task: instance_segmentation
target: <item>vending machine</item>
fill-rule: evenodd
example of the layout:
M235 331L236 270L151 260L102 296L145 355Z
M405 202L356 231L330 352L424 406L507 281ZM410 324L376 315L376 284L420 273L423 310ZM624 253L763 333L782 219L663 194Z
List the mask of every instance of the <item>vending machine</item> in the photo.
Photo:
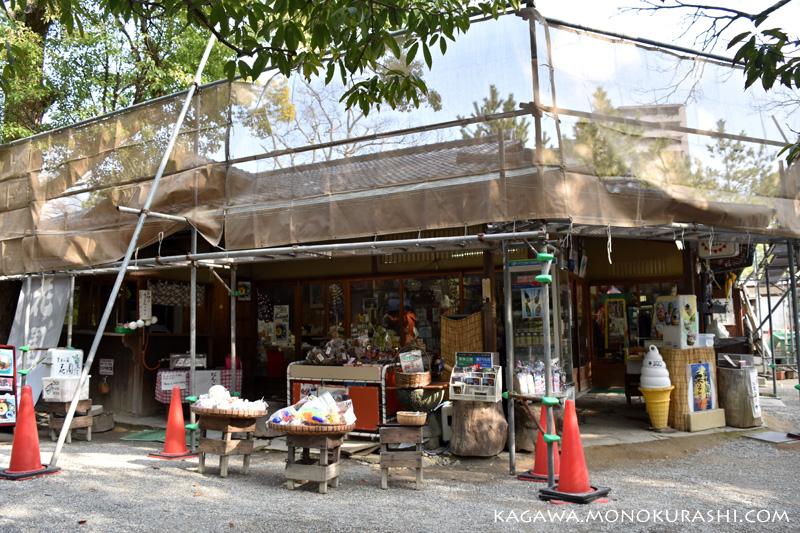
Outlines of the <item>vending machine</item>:
M12 426L16 424L17 408L16 381L16 365L15 348L12 346L0 345L0 426Z

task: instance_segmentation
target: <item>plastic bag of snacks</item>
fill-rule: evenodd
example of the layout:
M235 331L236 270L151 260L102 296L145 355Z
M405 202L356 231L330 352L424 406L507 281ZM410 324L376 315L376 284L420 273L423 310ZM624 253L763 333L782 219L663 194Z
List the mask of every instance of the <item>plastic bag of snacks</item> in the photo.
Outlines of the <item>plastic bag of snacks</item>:
M263 400L251 401L237 397L232 397L227 389L221 385L215 385L210 388L207 394L200 395L194 405L201 408L229 410L256 411L262 411L268 408L267 403Z
M303 425L328 424L351 424L355 422L356 418L350 401L336 403L329 391L320 396L308 395L295 404L282 409L270 415L269 421L276 424Z

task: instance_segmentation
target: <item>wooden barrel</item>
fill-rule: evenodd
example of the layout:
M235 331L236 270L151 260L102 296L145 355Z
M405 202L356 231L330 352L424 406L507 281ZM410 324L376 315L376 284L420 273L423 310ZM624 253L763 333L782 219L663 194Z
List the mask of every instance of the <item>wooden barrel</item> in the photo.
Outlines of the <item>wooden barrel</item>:
M717 367L719 404L725 411L726 426L745 428L762 425L761 413L760 409L757 376L755 368L738 369Z

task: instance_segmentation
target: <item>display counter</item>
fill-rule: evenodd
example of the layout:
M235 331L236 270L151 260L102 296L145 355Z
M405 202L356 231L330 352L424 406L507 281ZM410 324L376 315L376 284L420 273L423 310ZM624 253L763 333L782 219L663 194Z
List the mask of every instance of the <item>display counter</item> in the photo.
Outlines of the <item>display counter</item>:
M155 394L156 400L162 403L170 403L173 387L177 385L180 389L182 403L186 401L186 397L190 395L190 369L167 370L163 369L158 371L156 381ZM193 394L198 395L207 393L211 386L221 385L230 390L241 391L242 372L241 368L236 374L236 388L231 387L231 370L195 370L196 389Z
M287 403L296 404L302 396L313 394L318 396L328 391L339 401L350 399L357 419L355 423L355 432L378 434L378 425L393 419L397 411L402 409L395 389L389 389L395 387L394 372L398 365L350 366L318 365L307 364L303 362L294 362L289 365L287 371Z

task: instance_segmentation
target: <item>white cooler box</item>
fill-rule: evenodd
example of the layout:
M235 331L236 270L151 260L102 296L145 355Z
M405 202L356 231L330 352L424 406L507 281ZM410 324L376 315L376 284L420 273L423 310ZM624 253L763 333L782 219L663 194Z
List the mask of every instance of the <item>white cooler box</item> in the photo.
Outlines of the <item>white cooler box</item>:
M77 389L80 378L80 376L76 377L60 377L42 378L42 399L46 401L57 402L71 402ZM87 376L87 378L82 389L81 388L79 399L84 400L89 399L89 384L91 376Z

